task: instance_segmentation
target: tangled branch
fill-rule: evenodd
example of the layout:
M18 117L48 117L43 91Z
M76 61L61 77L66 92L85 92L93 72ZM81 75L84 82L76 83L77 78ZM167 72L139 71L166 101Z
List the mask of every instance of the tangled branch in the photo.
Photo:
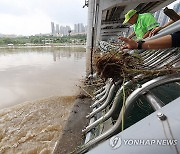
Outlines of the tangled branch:
M96 70L98 74L102 78L106 80L108 78L113 78L115 81L121 79L125 78L127 79L131 79L137 75L139 74L143 74L144 77L153 76L157 76L166 74L170 74L175 72L179 72L180 70L180 69L176 69L171 67L172 66L164 66L163 68L159 69L151 69L147 66L145 66L143 60L139 55L133 54L133 55L123 52L118 52L114 53L110 52L104 54L99 57L96 58L95 61Z

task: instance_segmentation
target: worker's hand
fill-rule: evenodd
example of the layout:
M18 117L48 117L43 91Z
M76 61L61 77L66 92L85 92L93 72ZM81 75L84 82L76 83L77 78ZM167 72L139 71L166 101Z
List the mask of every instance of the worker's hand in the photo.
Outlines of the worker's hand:
M149 35L149 37L152 37L153 36L162 29L164 28L160 27L157 27L153 29L152 29Z
M125 42L127 44L121 47L122 51L124 49L137 49L138 47L138 43L135 41L134 40L122 37L117 38Z

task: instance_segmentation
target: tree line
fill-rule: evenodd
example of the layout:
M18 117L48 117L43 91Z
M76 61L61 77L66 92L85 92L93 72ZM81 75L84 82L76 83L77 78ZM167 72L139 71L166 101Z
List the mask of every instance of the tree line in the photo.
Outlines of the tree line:
M23 45L28 43L31 44L39 44L56 43L78 43L76 44L81 43L86 43L86 35L71 35L69 36L58 37L54 36L31 36L15 37L1 37L0 40L0 45L6 45L10 44L17 45Z

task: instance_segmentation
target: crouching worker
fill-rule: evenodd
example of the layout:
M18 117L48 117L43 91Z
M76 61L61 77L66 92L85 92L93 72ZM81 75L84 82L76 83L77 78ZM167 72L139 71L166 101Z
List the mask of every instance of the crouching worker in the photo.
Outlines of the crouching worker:
M128 37L128 38L132 39L131 38L136 35L137 39L140 40L145 38L149 36L151 30L158 26L159 26L159 25L156 20L154 16L150 13L148 13L138 14L136 10L131 10L125 15L125 19L123 23L124 24L128 23L132 25L133 25L134 32Z

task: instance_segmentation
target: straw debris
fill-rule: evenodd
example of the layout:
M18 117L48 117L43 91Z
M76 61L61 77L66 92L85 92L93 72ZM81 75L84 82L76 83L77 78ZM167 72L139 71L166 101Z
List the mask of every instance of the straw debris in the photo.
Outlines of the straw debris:
M98 75L103 79L111 78L116 81L120 79L124 79L125 78L129 80L130 80L134 77L139 74L141 74L145 77L152 76L158 76L166 74L169 74L180 71L180 69L176 69L171 67L172 66L164 66L163 68L159 69L151 69L147 66L145 66L145 65L142 58L137 54L131 54L124 52L109 52L101 55L96 56L95 60L94 61Z

